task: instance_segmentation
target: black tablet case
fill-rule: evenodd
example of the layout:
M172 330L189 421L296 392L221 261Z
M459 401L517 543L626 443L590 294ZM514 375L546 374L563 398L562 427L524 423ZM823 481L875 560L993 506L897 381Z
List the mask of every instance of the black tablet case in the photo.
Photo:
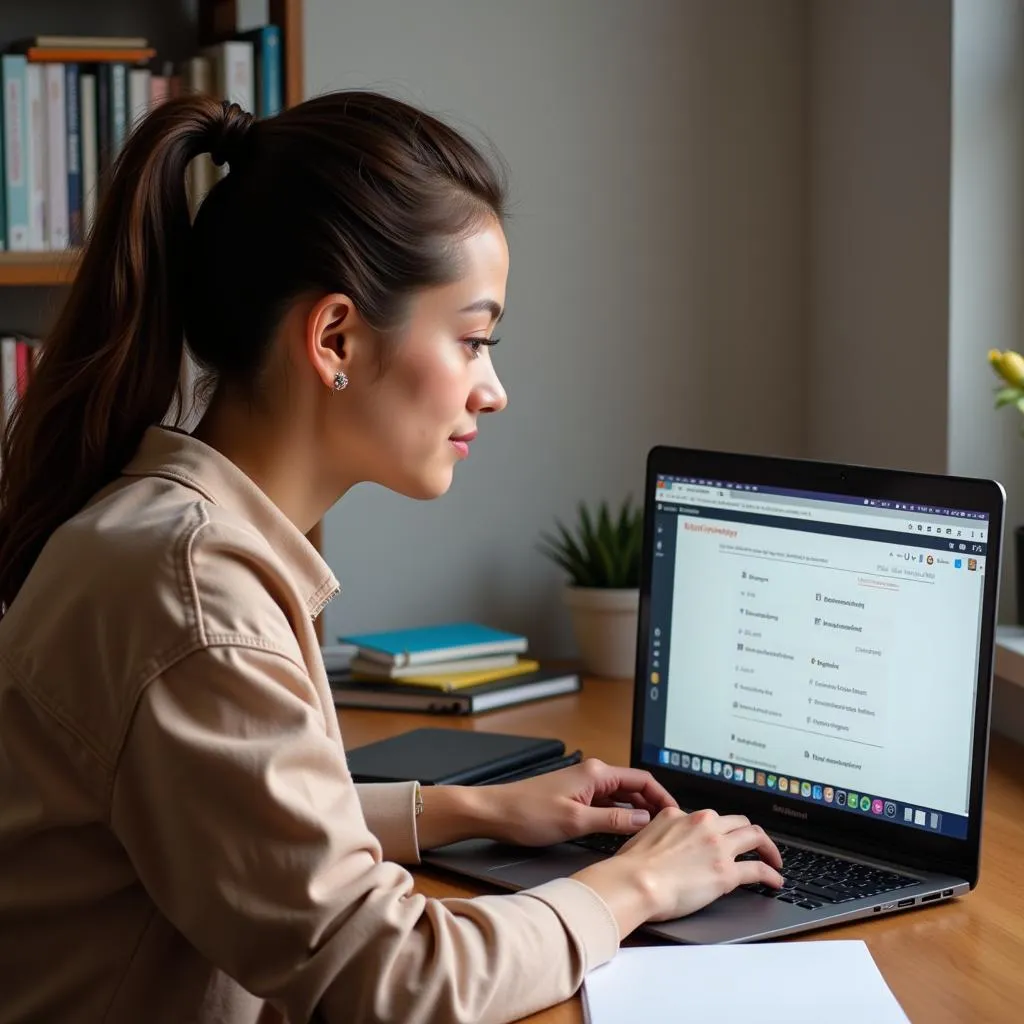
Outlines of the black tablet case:
M565 753L564 743L560 740L497 733L438 728L420 728L383 740L349 750L346 757L354 782L377 783L417 780L423 785L472 785L532 764L547 761Z

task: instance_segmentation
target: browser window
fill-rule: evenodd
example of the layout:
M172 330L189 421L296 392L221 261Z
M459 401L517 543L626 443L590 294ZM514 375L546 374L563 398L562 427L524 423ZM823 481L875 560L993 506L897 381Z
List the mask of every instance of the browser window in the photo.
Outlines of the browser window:
M827 494L766 491L735 483L662 478L657 489L645 725L645 759L951 836L966 835L976 690L989 523L981 513Z

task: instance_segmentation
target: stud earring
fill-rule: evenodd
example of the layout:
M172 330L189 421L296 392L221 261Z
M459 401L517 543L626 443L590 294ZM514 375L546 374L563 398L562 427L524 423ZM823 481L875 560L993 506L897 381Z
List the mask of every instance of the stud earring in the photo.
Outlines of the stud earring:
M336 391L340 391L346 388L349 383L349 378L344 372L338 371L335 375L333 381L333 389Z

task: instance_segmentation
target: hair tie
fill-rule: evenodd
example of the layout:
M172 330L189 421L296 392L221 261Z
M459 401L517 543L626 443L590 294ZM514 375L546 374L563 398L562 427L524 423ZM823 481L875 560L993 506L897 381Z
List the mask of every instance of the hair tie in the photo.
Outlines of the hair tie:
M211 135L209 147L210 155L214 164L220 166L226 163L234 167L240 160L254 120L253 115L242 108L239 104L223 100L221 107L221 117L211 125Z

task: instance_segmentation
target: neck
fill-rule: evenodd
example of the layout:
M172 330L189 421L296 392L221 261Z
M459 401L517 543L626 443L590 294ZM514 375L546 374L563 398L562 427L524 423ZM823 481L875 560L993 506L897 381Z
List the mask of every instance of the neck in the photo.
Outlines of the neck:
M347 488L326 477L320 452L312 431L306 429L304 424L269 415L265 410L255 408L253 400L233 398L218 391L193 432L193 436L217 450L247 474L294 525L306 535Z

